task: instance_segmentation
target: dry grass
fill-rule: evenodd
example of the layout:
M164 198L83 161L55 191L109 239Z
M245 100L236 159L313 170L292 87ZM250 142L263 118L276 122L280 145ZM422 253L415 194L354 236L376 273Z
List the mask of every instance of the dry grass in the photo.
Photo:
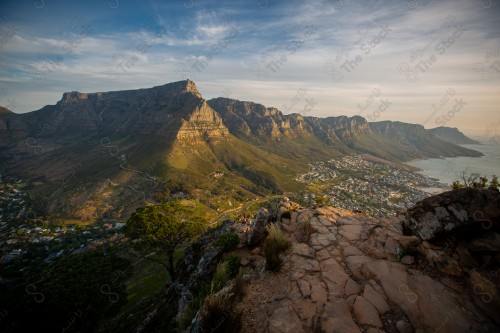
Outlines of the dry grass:
M280 268L282 263L281 254L287 251L291 246L291 244L282 231L276 224L272 224L267 227L268 235L264 242L263 249L263 253L266 260L266 268L272 271L276 271Z

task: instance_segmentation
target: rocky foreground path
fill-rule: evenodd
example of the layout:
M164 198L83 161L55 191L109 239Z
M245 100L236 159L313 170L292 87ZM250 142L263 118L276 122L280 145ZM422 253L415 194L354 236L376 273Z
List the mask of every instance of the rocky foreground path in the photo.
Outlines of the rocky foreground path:
M245 287L245 295L237 307L244 315L243 333L263 332L278 333L323 332L351 333L358 332L398 332L403 333L420 332L499 332L499 323L493 321L500 308L497 289L493 282L471 269L464 273L454 274L452 260L445 269L450 269L450 274L444 274L443 270L433 269L432 265L411 255L407 249L416 247L428 249L428 257L448 256L448 250L443 247L435 247L415 236L403 236L402 216L384 219L374 219L345 210L328 207L313 209L301 209L291 212L291 219L281 219L282 228L293 245L284 257L284 262L279 272L264 271L265 261L257 247L251 256L243 259L243 264L253 269L254 276ZM303 233L303 225L308 223L313 228L309 238Z

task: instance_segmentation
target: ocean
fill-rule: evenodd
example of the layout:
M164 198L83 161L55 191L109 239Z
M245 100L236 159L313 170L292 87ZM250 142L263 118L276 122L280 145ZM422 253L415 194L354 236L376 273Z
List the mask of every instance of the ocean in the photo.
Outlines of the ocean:
M435 193L450 189L453 181L460 179L460 174L465 170L472 172L477 172L486 177L490 180L492 175L496 175L500 177L500 146L496 145L461 145L460 146L482 152L484 156L475 158L471 157L437 158L426 159L405 163L411 166L421 169L420 174L434 178L449 186L442 189L434 188L429 188L421 189L431 193Z

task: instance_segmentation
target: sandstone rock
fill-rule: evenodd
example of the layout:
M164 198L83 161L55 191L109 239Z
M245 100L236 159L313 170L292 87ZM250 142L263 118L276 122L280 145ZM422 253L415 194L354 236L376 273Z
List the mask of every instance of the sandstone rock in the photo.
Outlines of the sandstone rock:
M382 295L381 295L369 284L365 284L364 293L363 292L363 297L369 302L377 309L380 314L384 314L390 311L390 307L389 306Z
M383 324L375 307L370 303L362 296L358 296L355 300L353 307L354 313L358 322L363 325L367 325L379 327L383 327Z
M292 253L303 257L313 259L314 257L315 252L311 247L306 244L302 243L294 243L292 247Z
M411 265L415 262L415 258L414 257L409 255L406 255L401 258L400 262L407 265Z
M352 256L348 257L345 259L348 267L351 272L352 272L353 276L357 278L361 278L362 275L360 271L360 268L363 263L370 262L372 259L368 257L363 255L358 255L360 256Z
M307 272L316 272L320 271L320 267L318 262L316 260L312 259L307 259L301 256L296 255L292 255L291 260L293 267L294 270L303 270Z
M360 329L359 329L352 318L348 305L344 302L331 302L326 304L324 312L321 317L321 333L361 333Z
M297 223L304 223L308 221L313 217L314 213L314 212L310 210L306 210L304 211L299 213L296 220Z
M339 229L339 234L351 241L353 241L357 240L361 237L362 229L362 225L354 224L348 224L346 225L342 225Z
M302 296L306 298L311 296L311 288L309 282L308 282L304 280L299 280L298 282L298 286L301 292Z
M350 295L357 294L361 292L361 288L359 284L353 280L354 279L349 278L346 283L345 288L345 295L349 296Z
M316 253L316 258L318 261L322 261L331 258L331 256L327 250L326 249L322 249Z
M411 283L408 274L402 264L380 260L363 264L362 271L365 278L370 278L374 277L380 281L387 297L391 301L399 305L408 317L416 331L421 330L422 332L433 331L443 326L443 318L454 318L446 322L445 328L442 328L442 332L467 332L474 331L474 329L469 329L472 323L478 323L478 313L473 313L460 306L457 302L459 296L453 293L453 291L442 284L427 276L413 276ZM426 309L424 313L422 309Z
M269 320L269 333L307 333L302 327L301 321L296 315L291 306L284 306L286 307L281 307L274 311Z
M305 322L308 327L312 327L314 324L317 315L316 312L316 307L315 303L310 300L300 299L299 300L295 300L293 303L293 308L298 315L301 320L305 321Z
M364 255L360 250L353 246L349 246L343 249L343 253L345 257L357 255L358 256L360 255Z
M385 331L379 328L371 327L366 330L366 333L385 333Z
M268 211L264 208L261 208L254 219L251 223L250 230L248 236L248 246L252 246L260 244L265 238L267 234L266 226L268 225L269 215Z
M396 329L397 329L399 333L413 333L413 331L411 325L407 322L403 320L400 320L396 322Z
M462 233L466 235L468 231L479 231L484 230L484 224L487 223L489 228L499 229L500 223L500 192L484 189L466 188L458 190L451 191L427 198L420 202L408 211L404 224L405 233L418 236L424 240L432 240L437 238L441 235L459 228Z
M311 288L311 300L316 303L317 303L317 309L321 309L323 305L327 302L327 295L325 285L315 276L309 276L308 275L307 280L310 284Z

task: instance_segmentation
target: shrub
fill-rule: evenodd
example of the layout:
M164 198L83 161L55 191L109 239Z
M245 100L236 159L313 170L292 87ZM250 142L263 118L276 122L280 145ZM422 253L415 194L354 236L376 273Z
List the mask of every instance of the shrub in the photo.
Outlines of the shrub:
M183 331L187 329L190 325L197 312L197 307L191 303L187 305L179 316L178 321L178 327Z
M417 249L412 247L402 247L399 256L400 259L405 256L407 255L415 257L415 258L418 257L419 253Z
M216 271L214 275L212 280L211 293L215 293L221 290L225 285L229 279L228 273L227 271L226 264L221 262L217 266Z
M229 298L225 295L219 296L212 295L207 298L201 314L201 320L203 332L212 332L235 333L240 332L242 324L242 314L243 313L231 310L232 302L226 298Z
M291 215L290 211L286 211L282 213L281 216L282 220L283 218L286 219L291 219Z
M233 254L228 255L225 260L226 270L228 276L232 278L238 274L241 263L241 257L238 255L233 253Z
M266 268L272 271L277 271L280 267L282 263L281 254L286 251L291 247L291 244L281 230L276 224L272 224L267 227L268 236L264 242L263 249L264 256L266 260Z
M304 239L307 241L309 241L311 235L314 231L314 230L309 220L306 221L301 223L300 225L300 229L303 235L304 235Z
M230 251L236 249L239 243L239 238L237 234L233 232L227 232L229 233L224 233L220 235L214 243L215 246L220 247L225 251Z

